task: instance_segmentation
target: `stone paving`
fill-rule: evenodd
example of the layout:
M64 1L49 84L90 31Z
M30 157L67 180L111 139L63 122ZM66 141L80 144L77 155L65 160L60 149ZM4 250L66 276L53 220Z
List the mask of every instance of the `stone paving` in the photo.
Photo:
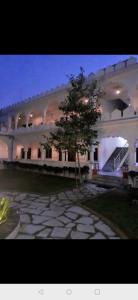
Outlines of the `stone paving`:
M100 188L93 184L86 184L81 187L79 191L75 189L55 194L44 195L23 193L13 192L1 192L0 196L7 196L11 202L11 206L17 209L20 216L20 220L21 224L17 239L120 239L120 237L100 218L96 215L81 207L81 203L85 202L86 199L94 197L99 193L104 193L107 189Z

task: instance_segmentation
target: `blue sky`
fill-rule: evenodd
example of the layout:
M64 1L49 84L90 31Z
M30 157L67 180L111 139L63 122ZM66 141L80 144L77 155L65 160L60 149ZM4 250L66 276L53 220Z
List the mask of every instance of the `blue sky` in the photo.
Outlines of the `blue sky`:
M78 74L81 66L84 68L86 76L87 75L92 72L94 73L100 69L109 65L116 63L121 60L127 59L131 56L135 56L138 60L138 55L133 55L128 55L0 55L0 107L3 107L13 103L17 102L45 91L67 82L68 80L67 75L74 74Z

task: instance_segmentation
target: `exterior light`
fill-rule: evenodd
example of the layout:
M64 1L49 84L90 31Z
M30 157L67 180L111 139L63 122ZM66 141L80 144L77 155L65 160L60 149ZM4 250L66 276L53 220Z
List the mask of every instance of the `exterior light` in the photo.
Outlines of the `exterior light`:
M87 104L89 100L87 99L86 99L83 101Z
M129 105L130 106L131 106L130 102Z
M116 90L116 94L118 95L122 92L120 90Z
M18 119L20 120L21 119L20 115Z
M33 116L32 112L30 115L31 119Z

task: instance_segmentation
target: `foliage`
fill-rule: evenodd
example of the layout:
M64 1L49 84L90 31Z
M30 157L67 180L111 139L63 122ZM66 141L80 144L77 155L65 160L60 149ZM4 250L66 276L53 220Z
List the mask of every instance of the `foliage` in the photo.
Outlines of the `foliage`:
M67 166L61 167L49 166L45 164L43 165L32 164L27 163L13 162L5 162L8 168L10 165L10 168L16 168L16 167L18 168L30 170L44 171L56 173L56 174L61 173L61 174L67 172L71 173L75 173L75 168L73 167L65 167ZM89 167L87 166L83 166L81 169L82 174L86 175L89 171Z
M128 175L132 178L136 177L137 175L138 177L138 172L132 170L128 172Z
M67 150L75 153L75 158L78 163L78 171L80 176L80 154L83 155L89 150L91 145L96 143L97 131L93 127L101 114L100 109L100 99L103 95L103 91L98 86L97 81L93 81L89 84L84 74L84 70L80 67L80 72L78 76L71 75L69 78L70 87L68 90L68 95L65 99L60 105L58 109L62 111L62 116L59 120L55 122L57 129L53 132L51 132L49 137L44 136L45 140L46 141L40 144L46 149L49 147L53 146L57 151L62 150Z
M8 212L9 210L9 200L6 198L2 197L0 200L0 224L1 224L6 221Z

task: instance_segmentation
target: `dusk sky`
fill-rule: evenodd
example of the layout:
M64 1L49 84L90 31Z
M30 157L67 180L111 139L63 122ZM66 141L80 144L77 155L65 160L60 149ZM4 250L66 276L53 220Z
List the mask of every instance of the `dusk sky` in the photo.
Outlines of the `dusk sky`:
M136 57L138 60L138 55L133 55L128 55L0 55L0 107L4 107L13 103L17 102L46 91L67 82L68 80L67 75L74 74L78 74L80 70L80 66L84 67L85 72L85 76L92 72L95 73L100 69L109 65L116 63L121 60L124 60L132 56Z

